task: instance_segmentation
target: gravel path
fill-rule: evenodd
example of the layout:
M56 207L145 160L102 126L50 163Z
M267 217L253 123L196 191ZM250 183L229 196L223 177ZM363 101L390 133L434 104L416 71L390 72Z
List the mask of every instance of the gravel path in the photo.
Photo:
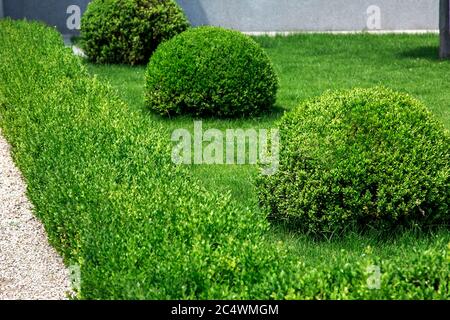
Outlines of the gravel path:
M10 155L10 147L0 132L0 299L41 299L65 299L70 287L69 272L64 265L61 258L57 253L48 243L46 234L42 224L33 216L32 207L26 196L26 186L20 172L15 166Z

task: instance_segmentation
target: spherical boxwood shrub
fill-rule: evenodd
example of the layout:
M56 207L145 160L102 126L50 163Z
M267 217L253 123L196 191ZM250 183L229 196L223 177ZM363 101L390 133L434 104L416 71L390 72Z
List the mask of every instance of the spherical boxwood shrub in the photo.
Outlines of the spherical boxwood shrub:
M187 29L189 24L182 10L174 0L94 0L89 4L81 22L81 44L88 58L97 63L109 63L138 64L147 63L152 53L160 43Z
M340 234L347 229L373 229L387 231L397 230L399 226L412 227L448 226L450 221L450 135L422 104L409 96L383 88L362 89L326 94L318 98L304 102L296 110L285 115L279 123L281 143L280 152L280 166L275 175L258 178L260 203L269 211L271 217L284 222L303 232L325 235Z
M146 75L146 102L150 109L162 114L187 114L224 116L228 117L255 114L263 110L271 108L275 102L278 85L278 80L268 56L254 40L238 32L217 27L199 27L187 31L162 44L153 55L148 65Z

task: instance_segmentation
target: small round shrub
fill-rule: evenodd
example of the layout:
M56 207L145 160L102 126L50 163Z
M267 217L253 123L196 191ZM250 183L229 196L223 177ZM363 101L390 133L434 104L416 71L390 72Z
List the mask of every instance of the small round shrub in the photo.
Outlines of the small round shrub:
M81 44L88 58L97 63L117 63L134 65L147 63L151 55L160 43L187 29L189 25L187 19L182 10L174 0L94 0L89 4L81 22Z
M150 109L164 115L178 114L211 115L229 117L257 114L263 110L269 109L274 105L278 86L278 78L268 57L261 47L251 38L239 32L216 27L199 27L188 30L161 45L155 52L148 65L146 75L146 102Z
M450 134L422 104L408 95L395 92L385 88L375 88L326 93L320 97L304 102L296 110L284 115L279 124L281 144L280 151L280 167L274 175L258 178L260 203L269 213L270 217L283 222L299 231L327 237L350 230L372 230L393 232L401 227L415 227L448 226L450 221Z

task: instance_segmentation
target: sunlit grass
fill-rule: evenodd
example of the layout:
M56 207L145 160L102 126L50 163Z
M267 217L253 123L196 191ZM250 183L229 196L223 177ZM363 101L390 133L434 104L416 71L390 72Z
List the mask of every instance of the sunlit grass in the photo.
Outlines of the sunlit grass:
M438 60L438 37L432 34L427 35L300 35L285 37L259 37L255 38L265 49L272 59L281 82L277 103L277 108L274 112L250 119L202 119L204 129L215 128L222 130L236 128L273 128L283 113L292 109L301 101L321 94L327 90L346 89L356 87L369 87L381 85L410 94L424 102L436 116L450 129L450 62ZM351 261L361 257L369 245L380 258L388 258L394 255L407 256L412 247L425 250L430 244L437 241L450 242L450 235L448 231L442 231L432 235L422 235L411 231L388 239L377 235L365 235L351 234L344 238L318 242L280 226L274 226L269 238L275 241L284 240L298 258L312 265L326 264L335 261ZM194 118L182 117L168 118L150 113L145 107L143 98L145 67L109 66L99 66L89 64L91 73L109 81L132 107L141 110L143 117L151 117L164 124L170 131L181 128L192 130ZM250 207L258 211L256 190L253 184L253 179L258 173L257 167L248 165L193 165L191 171L207 187L225 192L230 191L235 199L243 206Z

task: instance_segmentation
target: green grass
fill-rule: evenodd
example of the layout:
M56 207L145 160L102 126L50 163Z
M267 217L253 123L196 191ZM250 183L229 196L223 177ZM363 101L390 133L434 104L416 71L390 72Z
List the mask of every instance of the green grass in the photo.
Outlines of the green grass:
M277 108L273 113L264 115L258 118L225 120L211 119L203 119L204 128L272 128L283 112L292 109L302 100L319 95L327 90L346 89L357 87L368 87L382 85L410 94L423 101L446 126L450 129L450 81L446 80L450 71L450 62L438 60L438 39L436 35L297 35L288 37L259 37L255 38L266 50L272 59L281 81L281 87L278 95ZM89 64L90 72L108 81L118 89L120 95L134 108L141 110L161 123L171 131L178 128L193 129L193 119L188 117L164 118L146 111L143 98L145 67L131 67L125 66L95 65ZM203 166L191 168L208 186L214 188L231 188L234 196L241 202L253 205L256 197L250 179L257 172L254 168L222 166Z
M301 100L320 95L326 90L347 89L355 87L369 87L381 85L410 94L424 102L446 127L450 129L450 62L438 60L438 37L434 35L314 35L298 35L286 37L254 37L262 45L272 59L281 82L276 109L272 113L251 119L203 119L203 128L273 128L283 113L296 107ZM292 232L281 226L274 226L270 236L274 241L282 240L287 242L293 254L310 265L331 264L333 260L346 261L355 261L363 255L367 246L371 246L375 254L386 259L394 255L407 256L413 246L423 251L432 243L441 240L447 243L450 239L450 232L443 230L432 236L418 235L411 232L389 239L376 235L361 235L353 234L343 239L326 242L315 242L308 238ZM143 101L144 75L145 67L132 67L88 64L90 72L111 83L131 107L141 111L144 117L150 117L164 125L170 131L179 128L193 129L193 119L189 117L166 118L147 112ZM208 188L221 191L231 190L234 199L243 206L258 210L256 192L252 181L258 170L253 166L235 166L193 165L190 170Z

